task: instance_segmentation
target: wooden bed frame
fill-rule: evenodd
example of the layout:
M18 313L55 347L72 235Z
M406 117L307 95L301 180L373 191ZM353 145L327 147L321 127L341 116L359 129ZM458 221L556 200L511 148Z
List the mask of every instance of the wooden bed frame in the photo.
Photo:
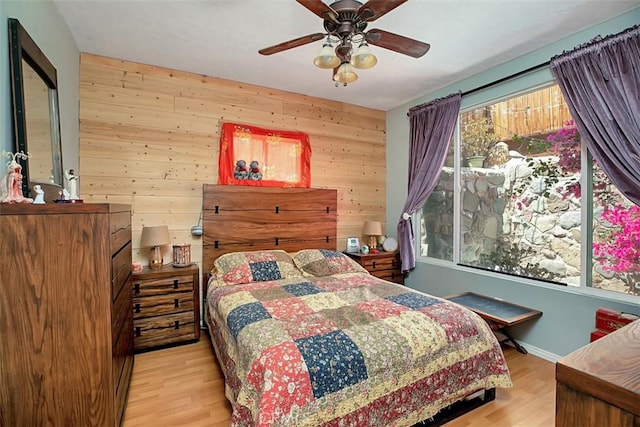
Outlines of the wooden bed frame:
M206 307L206 286L216 258L228 252L279 249L289 252L296 252L303 249L325 249L336 250L337 230L337 191L332 189L287 188L217 185L203 184L203 296L202 307ZM438 415L417 425L423 427L439 426L495 399L495 388L479 391L441 411Z
M240 186L203 184L203 258L202 262L203 284L206 284L216 258L228 252L279 249L292 252L311 248L337 250L337 189L291 188Z

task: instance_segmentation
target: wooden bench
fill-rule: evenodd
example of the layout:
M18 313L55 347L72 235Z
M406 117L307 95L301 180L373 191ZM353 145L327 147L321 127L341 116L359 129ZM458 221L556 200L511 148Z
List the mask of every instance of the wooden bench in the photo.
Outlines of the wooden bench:
M527 350L522 346L508 333L507 328L542 316L542 312L537 310L505 301L499 298L487 296L470 292L456 294L447 296L443 298L461 305L480 315L490 326L493 330L498 331L506 337L506 341L510 341L520 353L526 354Z

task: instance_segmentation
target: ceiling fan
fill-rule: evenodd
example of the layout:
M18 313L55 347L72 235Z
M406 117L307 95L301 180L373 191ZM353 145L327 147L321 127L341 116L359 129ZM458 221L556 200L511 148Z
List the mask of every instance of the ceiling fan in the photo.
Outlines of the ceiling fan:
M314 59L314 64L321 68L333 69L332 77L336 84L342 83L346 85L357 80L357 74L353 71L353 67L362 69L371 68L377 63L377 58L371 52L368 43L416 58L423 56L430 48L429 44L393 33L378 29L372 29L365 32L368 23L374 21L407 1L408 0L370 0L365 3L355 0L337 0L329 5L320 0L295 0L322 19L326 33L314 33L259 50L261 55L269 55L325 39L322 49Z

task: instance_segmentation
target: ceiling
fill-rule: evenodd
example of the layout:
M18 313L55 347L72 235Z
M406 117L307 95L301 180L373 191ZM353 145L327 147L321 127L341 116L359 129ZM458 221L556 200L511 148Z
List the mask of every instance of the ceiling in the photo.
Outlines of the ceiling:
M357 71L360 78L346 87L335 87L330 70L316 68L311 62L322 45L320 41L269 56L258 55L259 49L308 34L324 31L321 19L294 0L54 0L72 33L80 51L294 92L388 111L411 100L539 48L547 44L638 7L640 2L634 0L411 0L369 24L368 29L378 28L429 43L432 49L424 56L417 59L374 46L370 48L379 59L375 68Z

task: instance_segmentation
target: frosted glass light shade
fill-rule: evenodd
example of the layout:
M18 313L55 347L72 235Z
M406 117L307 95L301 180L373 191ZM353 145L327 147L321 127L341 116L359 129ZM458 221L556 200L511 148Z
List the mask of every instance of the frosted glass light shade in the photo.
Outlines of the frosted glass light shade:
M376 56L372 53L367 43L362 43L356 50L354 54L351 58L351 64L355 67L361 69L366 69L371 68L377 64L377 60Z
M340 63L340 59L336 56L334 51L331 45L326 43L321 49L314 59L314 63L317 67L325 69L329 69L337 67Z
M344 62L338 68L336 72L333 77L333 80L340 83L350 83L354 82L358 79L358 75L353 71L352 65L348 62Z

